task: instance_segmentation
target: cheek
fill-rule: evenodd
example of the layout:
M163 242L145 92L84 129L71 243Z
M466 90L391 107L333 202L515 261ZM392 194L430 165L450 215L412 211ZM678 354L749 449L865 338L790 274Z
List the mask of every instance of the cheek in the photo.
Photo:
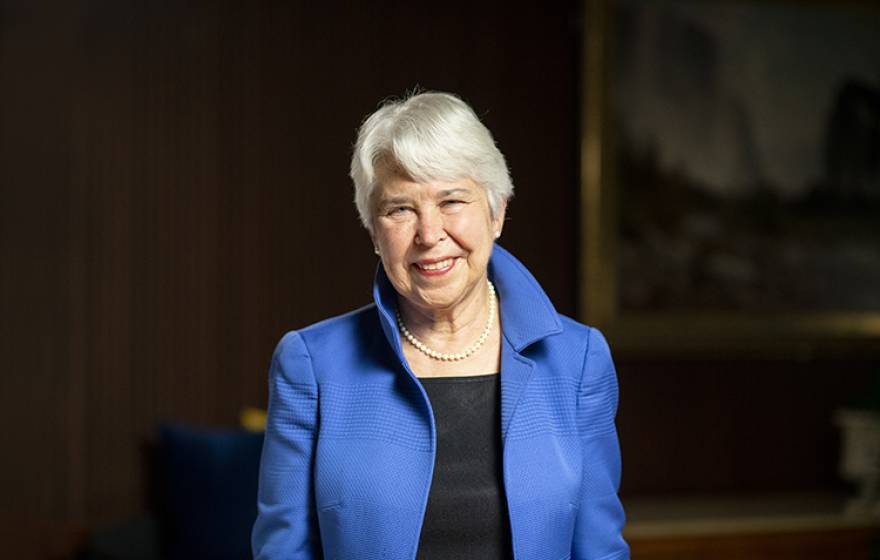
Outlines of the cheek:
M383 262L389 269L389 273L396 269L407 268L406 262L406 258L409 248L409 244L407 240L406 232L396 229L385 229L380 232L377 228L377 244L381 250Z
M491 247L491 243L493 238L491 224L483 215L478 216L466 216L457 222L455 230L460 245L469 250L479 252L482 250L488 251Z
M393 253L395 249L401 245L402 233L398 227L391 227L387 225L376 229L376 236L378 245L388 250L389 253Z

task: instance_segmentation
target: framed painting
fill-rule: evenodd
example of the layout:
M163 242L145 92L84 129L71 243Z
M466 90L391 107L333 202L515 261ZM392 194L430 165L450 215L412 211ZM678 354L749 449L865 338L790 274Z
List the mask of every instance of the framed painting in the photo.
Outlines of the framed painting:
M582 88L580 312L584 320L604 329L616 347L629 352L735 353L809 356L815 352L877 348L880 339L880 10L874 3L764 0L586 0Z

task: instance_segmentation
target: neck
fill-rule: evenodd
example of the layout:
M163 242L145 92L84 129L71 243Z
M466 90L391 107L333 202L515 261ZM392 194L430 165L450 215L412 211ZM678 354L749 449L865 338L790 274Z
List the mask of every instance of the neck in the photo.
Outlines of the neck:
M426 342L455 345L472 337L474 332L479 333L485 328L489 307L489 293L487 283L484 279L465 298L454 306L446 309L427 309L416 306L403 298L399 298L399 306L402 319L409 330L417 337Z

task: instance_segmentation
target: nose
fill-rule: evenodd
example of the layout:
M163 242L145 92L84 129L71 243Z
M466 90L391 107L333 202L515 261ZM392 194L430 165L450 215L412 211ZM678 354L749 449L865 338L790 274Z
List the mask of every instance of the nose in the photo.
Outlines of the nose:
M419 218L416 231L416 242L424 246L429 247L435 246L446 238L445 228L442 216L437 212L425 212Z

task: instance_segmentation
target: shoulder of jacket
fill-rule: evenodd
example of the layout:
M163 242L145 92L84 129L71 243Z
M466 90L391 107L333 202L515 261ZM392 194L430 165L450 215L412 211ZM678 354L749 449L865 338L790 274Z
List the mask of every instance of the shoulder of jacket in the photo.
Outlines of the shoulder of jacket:
M294 331L307 343L311 340L324 337L350 333L354 329L360 327L365 321L376 320L376 305L371 303L355 310L336 316L325 319Z
M559 313L557 313L559 320L563 327L563 333L567 332L571 335L578 336L583 336L588 334L593 327L584 324L566 315Z
M598 341L599 344L607 346L606 339L600 330L596 327L584 324L572 318L562 314L558 314L559 319L563 327L563 335L587 341L587 343Z
M365 321L376 320L375 316L376 312L375 304L369 304L358 309L314 323L305 327L289 331L282 336L276 348L275 355L279 357L283 356L288 357L309 355L309 347L311 342L342 336L349 336L361 326Z
M597 330L593 327L584 324L572 318L562 314L557 314L563 330L558 334L554 336L567 345L579 347L584 351L588 350L592 338Z
M604 335L598 328L581 323L570 317L560 314L559 318L564 330L558 335L562 343L568 346L577 348L582 364L582 374L596 367L606 369L611 362L610 348Z

